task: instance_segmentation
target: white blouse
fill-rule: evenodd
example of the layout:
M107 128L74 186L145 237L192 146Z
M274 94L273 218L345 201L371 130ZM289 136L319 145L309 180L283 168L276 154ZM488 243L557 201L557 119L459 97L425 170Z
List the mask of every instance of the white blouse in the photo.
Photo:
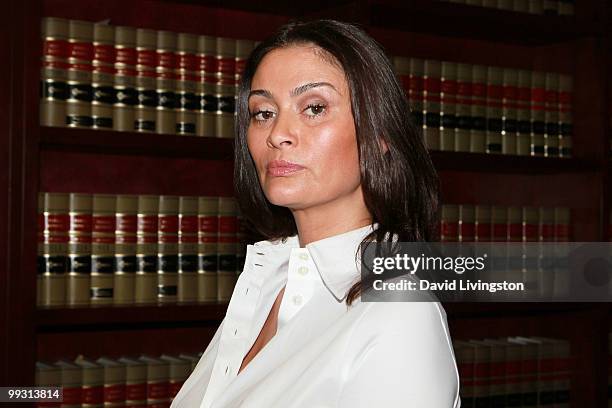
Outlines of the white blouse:
M370 225L307 244L301 249L297 235L284 241L261 241L248 246L243 273L239 276L224 319L194 370L172 402L171 408L361 408L460 408L459 378L444 310L438 302L361 302L359 296L348 310L344 302L348 289L360 279L360 266L354 261L359 243L375 226ZM257 338L280 290L286 285L279 311L277 332L238 375L243 359Z

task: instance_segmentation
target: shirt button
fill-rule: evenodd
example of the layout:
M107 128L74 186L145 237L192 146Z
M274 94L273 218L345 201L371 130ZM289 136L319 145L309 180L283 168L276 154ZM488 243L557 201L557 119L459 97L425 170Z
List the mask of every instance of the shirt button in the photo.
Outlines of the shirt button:
M304 253L300 253L299 256L300 259L304 260L308 260L308 254Z
M301 295L295 295L293 298L293 303L298 306L302 303L302 299L303 300Z
M307 267L303 266L298 268L298 273L302 275L306 275L309 271L309 269Z

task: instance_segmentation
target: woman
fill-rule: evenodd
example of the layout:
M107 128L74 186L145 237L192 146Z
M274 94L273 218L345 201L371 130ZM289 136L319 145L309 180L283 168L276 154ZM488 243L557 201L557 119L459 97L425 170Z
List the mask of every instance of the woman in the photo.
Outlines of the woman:
M237 133L234 177L241 214L269 239L248 246L244 271L240 275L223 321L195 369L174 400L172 408L273 407L369 407L459 407L458 375L444 311L437 302L361 302L360 295L369 280L360 283L359 244L392 236L401 241L423 241L435 239L438 201L437 178L420 134L410 120L408 102L381 47L361 30L349 24L328 20L290 24L255 49L248 60L237 98Z

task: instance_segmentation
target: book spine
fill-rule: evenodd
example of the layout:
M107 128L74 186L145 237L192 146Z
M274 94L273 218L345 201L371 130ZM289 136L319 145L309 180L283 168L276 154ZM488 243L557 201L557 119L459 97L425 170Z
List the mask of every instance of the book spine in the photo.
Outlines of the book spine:
M83 385L82 372L82 368L76 365L66 361L61 361L55 364L61 369L61 385L63 389L63 398L61 406L63 408L81 408L83 400L82 398L83 392L82 383Z
M517 206L511 206L507 208L507 242L522 242L523 235L522 232L523 227L522 222L522 208Z
M467 345L458 344L454 346L457 363L457 368L459 373L460 383L460 388L461 406L464 408L474 408L474 392L473 388L474 378L474 360L473 349Z
M158 223L159 197L150 195L140 195L138 198L137 231L137 262L138 266L135 281L135 303L148 303L155 302L157 298L158 247Z
M90 301L90 292L89 294L91 276L92 264L92 196L88 194L71 193L69 197L70 204L69 223L69 261L67 285L67 305L89 305Z
M219 213L218 258L218 285L217 300L222 301L229 301L236 281L236 234L237 230L236 215L236 206L235 199L228 197L219 197L219 205L218 209Z
M533 71L531 77L531 88L530 93L531 107L531 154L534 156L544 156L545 152L544 147L545 121L545 73L536 71Z
M507 207L495 205L491 207L491 238L492 242L507 242L508 236L508 222Z
M571 223L570 209L566 207L554 207L554 236L556 242L569 242L571 238L571 233L570 229Z
M102 356L97 362L104 361L107 363L102 365L104 366L103 393L104 408L120 408L125 406L126 396L126 369L125 365L120 363L115 360L111 360Z
M440 150L447 151L455 151L455 130L457 126L456 114L457 94L457 79L458 63L443 61L441 65L440 100Z
M55 18L45 17L42 21L41 33L42 37L41 97L40 112L40 124L44 126L66 126L66 101L68 97L68 40L69 24L67 20Z
M137 225L138 197L131 195L117 195L116 211L115 218L116 218L115 253L114 292L113 302L116 304L133 304L135 295L135 275L138 265L136 253L137 239Z
M539 207L539 241L544 242L553 242L555 234L554 229L554 211L552 208L544 207Z
M441 65L439 61L429 59L424 61L423 102L424 125L423 130L426 144L430 150L440 150L440 107Z
M134 130L141 132L157 132L157 126L156 109L158 105L158 100L156 72L157 57L156 59L157 35L156 31L145 29L136 29L136 88L138 96L138 102L135 108Z
M472 103L471 107L472 127L470 134L470 152L486 153L486 130L487 126L486 117L486 96L487 70L485 66L475 64L472 68Z
M502 153L505 154L515 155L520 150L524 151L526 146L518 146L518 115L517 110L518 88L518 70L509 68L503 68L502 96Z
M485 346L474 344L474 371L473 384L474 406L477 407L492 407L490 384L490 377L491 357L488 348Z
M559 157L560 153L559 148L559 113L558 109L559 99L559 74L550 72L545 73L545 157Z
M39 387L52 386L54 387L61 386L61 373L58 368L42 362L36 361L35 378L35 386ZM36 408L43 408L60 407L62 403L58 402L54 402L48 401L46 402L37 402L35 405Z
M539 242L538 229L538 210L536 207L526 206L522 208L522 242Z
M486 153L502 153L502 102L503 92L502 88L503 78L503 70L499 67L489 66L487 69L487 116L486 149Z
M491 214L491 210L490 206L480 204L475 206L475 242L491 242L492 227L491 220L492 222Z
M157 298L160 303L173 303L177 301L178 269L178 224L179 198L175 196L159 196L159 203L158 230L158 286Z
M156 68L156 75L157 103L156 118L157 132L165 134L175 134L176 128L176 59L177 37L176 33L165 31L157 31Z
M95 24L93 31L93 61L92 84L92 111L93 127L99 129L113 129L113 111L116 98L116 94L114 86L115 80L115 54L114 39L115 31L112 26L105 24Z
M236 59L236 40L228 38L218 37L216 51L217 65L216 86L215 88L218 101L216 121L216 136L223 138L234 138L235 97L236 93L235 65Z
M136 90L136 29L129 27L119 26L115 28L115 71L114 82L116 97L113 112L113 126L115 131L134 131L135 107L138 102L138 94Z
M246 39L240 39L236 41L236 51L235 74L235 81L237 85L239 84L242 79L246 64L246 60L254 48L254 41Z
M125 406L132 408L147 408L147 369L145 364L139 363L139 364L130 362L126 364Z
M218 202L217 197L199 197L198 202L198 302L217 301L218 281L218 243L219 231Z
M37 266L36 299L37 306L41 306L43 303L43 280L46 267L45 256L45 241L44 237L45 223L44 206L45 194L41 192L38 193L37 218Z
M461 242L475 242L475 206L467 204L463 204L459 206L459 229L458 240Z
M216 117L218 102L215 92L216 76L217 70L216 47L216 38L208 36L198 36L198 50L197 58L199 75L198 94L200 101L197 130L199 136L213 137L216 136Z
M572 362L570 346L570 341L563 339L557 339L554 344L555 354L554 370L556 374L555 389L555 399L554 408L568 408L571 403L571 394Z
M92 305L97 304L109 304L113 302L115 261L115 232L116 222L115 218L116 206L116 196L105 194L93 194L93 201L92 234L92 267L90 293L90 300Z
M531 114L530 110L531 86L531 72L527 70L519 70L518 74L517 107L518 130L517 141L517 152L519 155L528 156L532 155L531 138Z
M147 402L147 408L168 408L171 398L169 394L169 365L167 362L160 359L148 357L141 357L141 361L146 362L147 366L146 388Z
M408 96L411 109L411 114L415 124L418 128L423 129L425 123L424 112L424 85L425 63L423 59L415 58L409 58L409 72L408 83L403 86L408 86ZM439 143L437 140L432 145L428 144L433 141L425 135L423 135L425 144L428 149L433 150L439 149Z
M197 286L198 256L198 198L182 196L179 200L179 241L178 254L179 258L178 265L178 302L192 302L197 301L198 290Z
M197 72L198 65L196 56L197 50L197 36L189 34L182 33L178 34L177 45L178 49L176 58L177 58L178 75L177 84L177 106L176 133L186 135L197 135L197 116L199 109L198 87L199 79Z
M42 305L46 306L59 305L64 305L66 300L66 273L68 269L69 216L69 198L67 194L59 193L44 193L44 228L43 235L44 241L43 245L44 271L42 278Z
M459 206L452 204L442 204L441 218L440 239L441 242L457 242L459 235Z
M455 140L454 150L459 151L466 152L470 151L470 136L473 125L471 112L472 106L472 72L473 66L469 64L457 64L457 79L456 119Z
M92 106L93 93L92 88L93 32L93 24L89 22L70 20L69 25L68 52L68 96L66 108L66 123L68 127L80 127L89 128L93 127Z
M559 148L561 157L570 157L572 154L571 150L572 144L571 142L573 129L572 112L573 108L572 103L572 94L573 80L571 76L567 75L560 75L559 80L558 110L559 112Z
M88 364L82 366L82 403L81 408L100 408L104 407L104 368L94 363L88 362Z

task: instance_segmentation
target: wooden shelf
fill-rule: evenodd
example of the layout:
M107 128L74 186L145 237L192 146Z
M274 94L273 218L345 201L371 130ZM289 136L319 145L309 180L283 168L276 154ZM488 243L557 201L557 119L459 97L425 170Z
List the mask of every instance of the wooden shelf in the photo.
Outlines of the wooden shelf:
M233 160L233 139L161 134L150 134L134 132L123 132L87 129L52 127L40 127L40 150L80 152L99 154L121 154L172 157L185 157L209 160Z
M493 154L441 151L431 151L430 154L437 170L448 171L471 171L492 173L510 173L543 174L589 172L596 172L600 170L596 163L586 161L575 158L554 158Z
M207 325L213 322L219 324L225 315L228 303L210 302L212 303L199 303L162 305L154 304L144 305L114 306L72 307L60 307L38 308L36 312L36 327L38 332L59 332L75 330L82 330L86 328L101 330L107 329L111 326L133 329L138 326L156 327L163 326L181 326L179 327Z
M602 21L594 21L589 24L580 24L574 16L561 16L535 15L527 13L430 0L371 0L369 8L371 26L393 28L404 31L467 38L526 45L546 45L571 40L583 37L600 35L603 31Z

